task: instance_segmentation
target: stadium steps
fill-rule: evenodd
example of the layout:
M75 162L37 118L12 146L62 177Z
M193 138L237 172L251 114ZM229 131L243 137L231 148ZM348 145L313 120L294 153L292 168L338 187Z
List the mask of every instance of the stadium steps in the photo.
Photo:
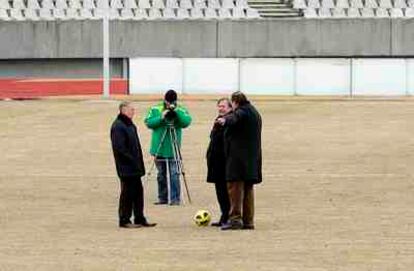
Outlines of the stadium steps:
M302 12L298 9L293 8L293 6L291 2L284 0L248 0L248 5L252 8L258 10L261 17L266 18L282 18L295 17L299 17L303 16Z

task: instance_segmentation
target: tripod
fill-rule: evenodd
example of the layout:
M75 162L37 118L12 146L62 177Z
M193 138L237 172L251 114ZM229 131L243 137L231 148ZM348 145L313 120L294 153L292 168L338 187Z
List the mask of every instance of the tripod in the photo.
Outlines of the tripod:
M155 155L157 157L161 148L167 137L168 136L172 145L173 160L177 168L178 172L178 176L182 175L185 189L188 201L191 205L191 197L190 195L183 164L181 151L179 146L178 141L176 130L174 126L174 122L172 121L167 122L167 127L162 136ZM169 193L171 193L170 181L171 179L171 174L169 166L169 158L164 159L166 164L167 180L167 185ZM148 178L151 174L155 166L155 160L154 161L147 176ZM157 158L155 158L156 160L161 161Z

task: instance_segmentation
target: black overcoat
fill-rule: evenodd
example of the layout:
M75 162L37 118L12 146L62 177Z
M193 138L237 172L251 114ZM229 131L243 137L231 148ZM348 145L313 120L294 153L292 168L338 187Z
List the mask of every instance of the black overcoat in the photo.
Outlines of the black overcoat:
M133 124L132 120L123 114L119 114L113 123L111 129L111 139L113 154L114 155L117 173L120 178L129 177L140 177L145 175L145 168L143 160L142 150L138 135L136 126Z
M261 138L262 122L260 114L249 101L245 104L240 106L236 109L232 113L225 117L225 138L224 142L225 146L226 166L226 181L241 181L256 184L262 182L262 161Z
M225 169L225 164L224 141L224 127L216 122L211 130L210 137L210 142L207 151L206 159L207 161L207 182L212 183L226 182Z

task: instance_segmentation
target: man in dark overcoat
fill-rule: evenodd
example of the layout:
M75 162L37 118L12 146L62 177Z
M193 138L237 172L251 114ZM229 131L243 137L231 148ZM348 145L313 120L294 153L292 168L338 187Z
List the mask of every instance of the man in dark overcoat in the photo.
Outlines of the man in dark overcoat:
M119 226L123 228L154 227L156 223L149 223L144 216L144 195L141 181L141 177L145 175L145 170L141 146L138 135L137 129L132 120L135 113L134 107L128 102L122 102L119 107L119 113L112 125L110 133L113 152L117 173L120 179L121 192L120 194L118 214L119 214ZM132 210L134 214L134 224L131 223Z
M225 169L226 165L224 149L224 127L217 122L216 119L222 117L230 113L232 109L231 102L228 98L222 98L217 101L218 116L215 120L213 127L210 134L210 141L207 152L207 182L215 184L215 190L221 213L220 221L214 222L210 225L219 227L227 222L229 214L230 206L225 173Z
M216 120L225 127L225 139L224 143L226 159L226 180L228 183L228 187L230 202L229 222L222 226L222 230L235 229L254 229L254 193L253 186L262 182L262 162L261 139L262 121L259 113L242 92L234 92L231 97L233 108L233 113Z

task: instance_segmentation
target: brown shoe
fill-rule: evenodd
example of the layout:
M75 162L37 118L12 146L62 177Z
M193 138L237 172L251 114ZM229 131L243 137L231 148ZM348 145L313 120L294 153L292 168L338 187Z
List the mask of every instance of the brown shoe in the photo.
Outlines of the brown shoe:
M243 225L243 228L241 229L248 230L254 230L255 228L255 226L253 225Z
M152 223L145 221L145 222L134 224L140 227L154 227L158 224L156 223Z
M134 228L139 228L142 226L138 224L126 223L124 224L120 224L119 227L122 228L131 228L129 229Z

